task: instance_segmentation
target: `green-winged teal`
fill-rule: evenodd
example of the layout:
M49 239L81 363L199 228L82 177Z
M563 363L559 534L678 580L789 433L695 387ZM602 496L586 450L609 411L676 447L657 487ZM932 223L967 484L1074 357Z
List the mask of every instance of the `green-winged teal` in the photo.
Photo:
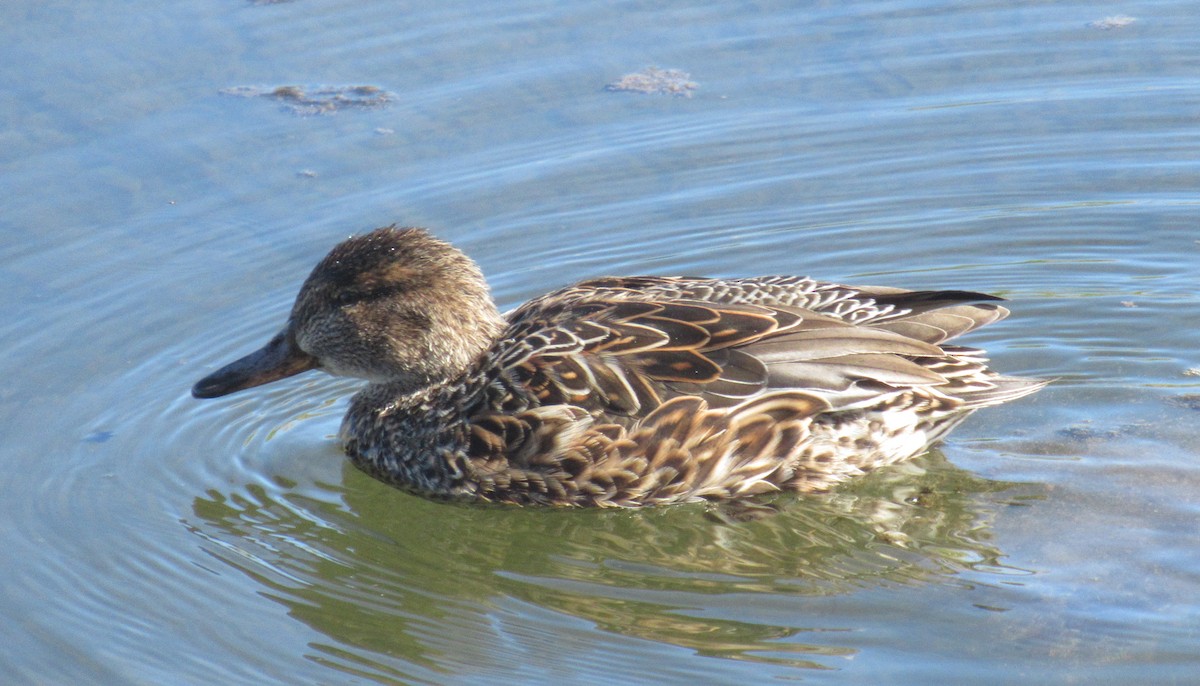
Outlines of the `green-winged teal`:
M191 391L198 398L216 397L313 369L370 381L352 400L340 434L352 463L382 481L423 494L512 503L584 506L634 506L828 488L848 477L919 454L975 410L1031 394L1044 381L1001 376L988 369L981 351L945 342L1008 315L992 295L961 291L907 291L893 288L845 286L786 276L728 279L661 277L614 277L589 280L533 300L505 316L498 313L478 266L457 249L418 228L387 227L344 241L317 265L299 292L287 324L265 347L205 377Z

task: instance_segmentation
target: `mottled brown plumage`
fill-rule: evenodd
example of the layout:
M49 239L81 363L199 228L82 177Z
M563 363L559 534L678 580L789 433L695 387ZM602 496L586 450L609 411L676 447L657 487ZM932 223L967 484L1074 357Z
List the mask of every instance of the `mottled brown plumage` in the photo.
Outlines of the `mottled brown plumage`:
M1000 376L988 369L981 351L945 344L949 340L1008 315L992 296L962 291L905 291L893 288L840 286L797 277L730 279L618 277L589 280L541 297L502 317L496 310L478 267L459 251L420 229L387 227L340 243L314 270L301 289L287 326L266 347L208 376L192 389L197 397L216 397L315 367L372 381L354 397L341 430L347 454L358 467L385 482L424 494L523 504L630 506L746 496L782 490L802 492L825 489L853 475L919 454L973 411L1033 393L1045 382Z

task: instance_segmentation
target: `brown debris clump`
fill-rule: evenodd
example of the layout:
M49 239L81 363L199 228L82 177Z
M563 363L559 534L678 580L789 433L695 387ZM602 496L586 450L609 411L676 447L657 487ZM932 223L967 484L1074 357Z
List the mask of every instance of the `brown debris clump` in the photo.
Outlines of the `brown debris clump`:
M305 115L331 114L346 109L379 108L387 106L395 99L394 95L378 87L369 85L349 86L326 86L308 87L293 85L273 87L240 86L222 89L221 94L242 97L267 97L283 103L285 107L296 114Z
M698 88L698 84L689 80L690 75L686 72L676 69L661 69L657 67L650 67L642 71L625 75L618 80L605 86L605 90L612 92L631 92L645 94L659 94L690 98L693 91Z

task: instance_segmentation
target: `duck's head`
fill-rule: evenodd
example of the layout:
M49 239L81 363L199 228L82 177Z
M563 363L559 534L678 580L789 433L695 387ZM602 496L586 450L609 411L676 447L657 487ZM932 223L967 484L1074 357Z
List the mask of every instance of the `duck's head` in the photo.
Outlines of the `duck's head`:
M314 269L301 288L286 326L262 348L210 374L194 386L191 393L198 398L218 397L313 369L380 382L394 382L405 392L452 378L466 369L492 343L504 324L490 297L485 280L476 264L454 247L417 228L386 227L349 239L335 247Z

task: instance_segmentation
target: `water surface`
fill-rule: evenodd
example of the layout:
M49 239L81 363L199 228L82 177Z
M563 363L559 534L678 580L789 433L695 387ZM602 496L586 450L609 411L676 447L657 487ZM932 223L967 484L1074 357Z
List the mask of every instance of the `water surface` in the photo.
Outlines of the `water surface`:
M1200 666L1200 479L1197 204L1200 19L1189 2L1169 1L1114 7L1068 2L686 3L184 2L8 3L0 8L0 231L0 284L0 414L5 584L0 589L0 671L6 683L761 683L776 679L837 683L1192 683ZM742 523L701 505L618 513L473 507L424 501L374 482L345 464L333 435L355 383L309 375L211 403L189 398L191 383L275 333L308 269L341 237L391 223L426 225L479 260L503 309L577 279L608 274L803 274L850 283L988 291L1012 299L1013 317L970 336L1004 372L1058 379L1039 395L976 415L930 455L816 497L775 499L776 515ZM690 98L606 91L605 85L652 66L689 73ZM294 111L287 100L228 93L366 88L387 101Z

